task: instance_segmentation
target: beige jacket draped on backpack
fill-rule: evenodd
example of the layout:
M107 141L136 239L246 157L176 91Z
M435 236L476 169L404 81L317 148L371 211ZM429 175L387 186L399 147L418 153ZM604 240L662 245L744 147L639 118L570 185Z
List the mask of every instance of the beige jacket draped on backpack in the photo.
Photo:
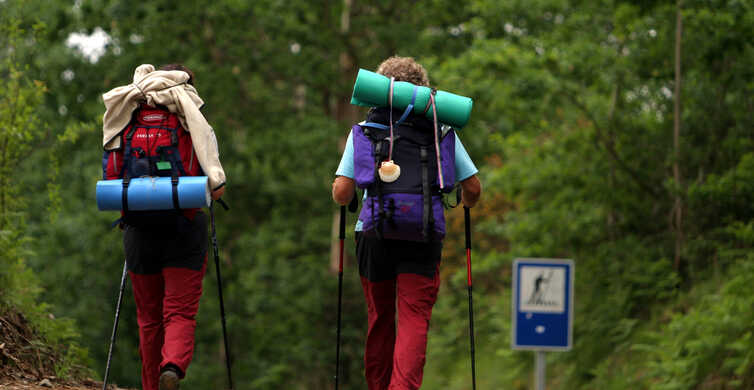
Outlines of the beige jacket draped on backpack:
M169 111L177 114L183 127L189 132L201 168L208 177L211 190L215 190L223 186L226 181L225 173L220 162L217 142L213 129L206 120L200 110L204 103L193 86L187 83L189 76L186 72L176 70L170 71L155 70L154 65L144 64L136 68L132 84L115 88L104 94L103 99L106 109L103 119L103 146L105 150L112 150L121 148L121 133L131 120L133 111L137 109L140 103L145 103L151 106L160 105L167 107Z

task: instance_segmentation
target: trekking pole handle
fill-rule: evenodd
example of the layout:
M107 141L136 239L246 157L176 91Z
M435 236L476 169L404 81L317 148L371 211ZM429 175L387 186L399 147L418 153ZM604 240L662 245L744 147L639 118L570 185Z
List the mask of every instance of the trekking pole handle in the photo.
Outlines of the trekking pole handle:
M470 216L470 210L468 207L464 206L465 232L465 237L466 249L471 249L471 237Z
M346 211L346 207L347 206L344 205L340 206L339 235L339 239L343 240L344 238L345 240L345 229Z
M359 201L356 190L354 188L354 193L352 198L348 206L348 211L352 212L350 213L355 213L358 209L358 203Z

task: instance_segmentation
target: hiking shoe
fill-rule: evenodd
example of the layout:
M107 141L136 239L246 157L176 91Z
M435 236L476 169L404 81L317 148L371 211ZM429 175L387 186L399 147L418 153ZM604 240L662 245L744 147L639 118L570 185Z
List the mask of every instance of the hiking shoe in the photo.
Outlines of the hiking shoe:
M159 378L159 390L179 390L179 383L180 379L176 371L170 367L164 369Z

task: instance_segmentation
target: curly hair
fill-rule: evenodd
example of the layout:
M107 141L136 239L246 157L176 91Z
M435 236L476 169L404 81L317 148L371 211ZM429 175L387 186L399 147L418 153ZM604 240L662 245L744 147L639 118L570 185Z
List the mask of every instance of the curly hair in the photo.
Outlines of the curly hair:
M406 57L392 56L381 63L377 69L377 73L389 77L394 77L396 81L404 81L412 83L419 86L429 86L429 81L427 72L423 66L415 61L413 57Z

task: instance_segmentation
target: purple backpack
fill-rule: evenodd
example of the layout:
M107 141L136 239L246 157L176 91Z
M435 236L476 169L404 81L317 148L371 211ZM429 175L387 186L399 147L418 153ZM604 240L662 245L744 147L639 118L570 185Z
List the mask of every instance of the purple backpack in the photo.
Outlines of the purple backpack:
M423 241L441 240L445 234L443 194L453 191L455 183L455 132L451 129L444 133L440 130L435 138L433 122L412 115L396 124L393 131L392 159L400 168L400 175L397 180L387 183L380 179L377 171L382 161L388 160L390 145L390 128L379 121L379 109L369 115L368 121L352 126L354 153L354 173L357 186L366 190L367 196L359 216L365 234L375 234L378 238Z

